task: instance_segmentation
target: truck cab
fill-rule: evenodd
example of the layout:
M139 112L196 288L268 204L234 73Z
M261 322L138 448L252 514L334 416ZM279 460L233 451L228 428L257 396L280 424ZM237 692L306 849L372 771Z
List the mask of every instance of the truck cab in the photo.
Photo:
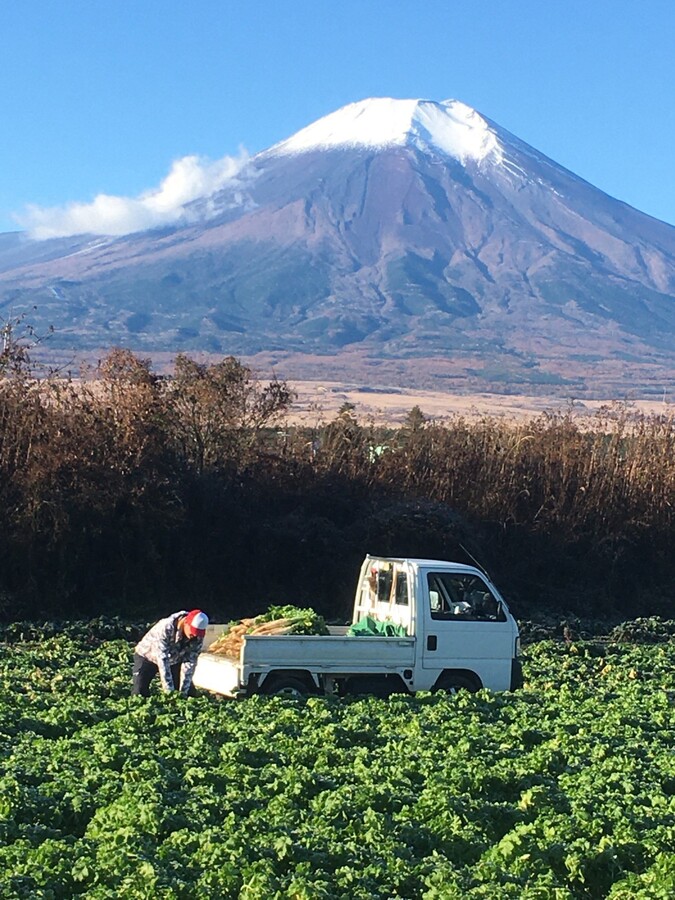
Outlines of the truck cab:
M390 620L405 628L407 634L417 636L413 676L406 679L409 689L424 690L465 688L475 690L485 687L494 690L512 689L519 686L522 680L519 657L520 645L517 625L501 595L483 572L471 566L439 560L368 557L363 562L353 618L354 623L369 615L379 620Z

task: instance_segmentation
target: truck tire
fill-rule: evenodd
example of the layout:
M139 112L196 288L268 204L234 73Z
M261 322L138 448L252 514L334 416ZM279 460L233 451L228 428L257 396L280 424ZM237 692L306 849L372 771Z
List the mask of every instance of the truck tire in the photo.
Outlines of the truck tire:
M434 688L434 692L440 691L444 691L450 694L455 694L461 690L467 690L471 692L475 692L480 689L480 685L468 675L460 673L446 673L439 678Z
M293 699L303 699L317 692L306 680L299 677L290 675L286 676L280 675L268 677L261 687L260 692L265 695L286 697Z

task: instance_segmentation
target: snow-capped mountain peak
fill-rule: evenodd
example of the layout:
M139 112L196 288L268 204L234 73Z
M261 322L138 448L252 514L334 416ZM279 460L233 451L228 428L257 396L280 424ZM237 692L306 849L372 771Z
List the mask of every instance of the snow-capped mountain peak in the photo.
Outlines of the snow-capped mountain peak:
M201 164L179 166L157 192L142 196L129 207L142 227L145 214L176 202L183 217L124 236L94 244L92 233L31 242L20 235L0 235L0 306L28 315L39 332L53 324L61 334L59 347L97 348L112 343L147 352L204 351L264 358L263 366L292 365L298 378L328 377L329 365L341 380L396 384L401 378L426 389L549 391L604 397L675 392L675 230L604 194L491 120L460 102L377 98L348 105L231 170L219 164L203 178ZM109 224L112 197L95 199Z
M431 148L463 163L470 159L481 161L490 157L497 161L502 159L501 146L494 130L474 109L456 100L439 102L413 99L373 98L350 104L318 120L267 151L272 155L287 155L319 150L362 147L380 149L389 146L411 145L423 149Z

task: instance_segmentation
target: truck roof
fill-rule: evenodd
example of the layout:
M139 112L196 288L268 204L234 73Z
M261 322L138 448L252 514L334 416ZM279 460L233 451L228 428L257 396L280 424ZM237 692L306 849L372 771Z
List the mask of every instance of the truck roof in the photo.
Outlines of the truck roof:
M448 560L444 560L420 558L409 558L376 556L368 554L369 559L387 562L406 563L425 568L433 567L434 568L451 566L460 570L471 571L482 571L479 566L470 565Z

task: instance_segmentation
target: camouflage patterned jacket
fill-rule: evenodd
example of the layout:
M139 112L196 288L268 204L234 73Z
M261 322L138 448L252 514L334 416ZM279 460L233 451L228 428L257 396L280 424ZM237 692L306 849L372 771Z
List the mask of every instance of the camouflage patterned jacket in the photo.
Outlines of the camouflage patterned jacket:
M176 689L171 672L171 667L181 663L180 690L185 696L189 691L198 657L203 645L203 638L188 639L177 627L179 620L188 613L184 610L175 613L157 622L145 635L135 647L135 653L146 658L157 666L163 689L168 692Z

